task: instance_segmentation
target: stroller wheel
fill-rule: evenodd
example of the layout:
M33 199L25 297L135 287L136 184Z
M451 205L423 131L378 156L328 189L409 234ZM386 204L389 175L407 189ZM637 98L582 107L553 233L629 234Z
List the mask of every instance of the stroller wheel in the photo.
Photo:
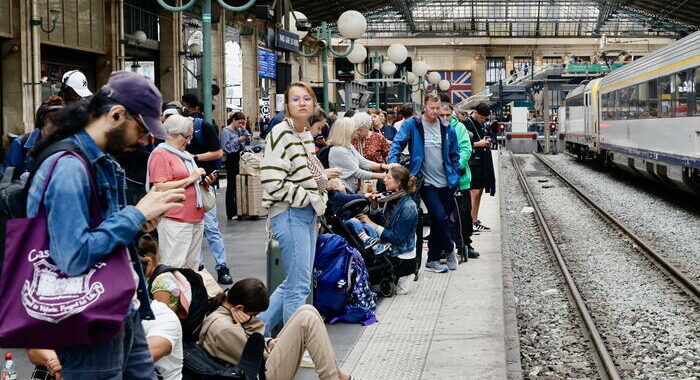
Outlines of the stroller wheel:
M395 293L396 288L396 284L392 280L391 278L383 278L380 282L379 286L380 288L380 294L384 297L392 297Z

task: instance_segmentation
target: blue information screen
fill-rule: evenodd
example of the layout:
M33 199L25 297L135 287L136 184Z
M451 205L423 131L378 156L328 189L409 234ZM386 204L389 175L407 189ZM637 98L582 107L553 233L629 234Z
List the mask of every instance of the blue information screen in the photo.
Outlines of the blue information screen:
M262 48L258 48L258 73L260 77L276 79L276 67L277 55L273 51L266 49Z

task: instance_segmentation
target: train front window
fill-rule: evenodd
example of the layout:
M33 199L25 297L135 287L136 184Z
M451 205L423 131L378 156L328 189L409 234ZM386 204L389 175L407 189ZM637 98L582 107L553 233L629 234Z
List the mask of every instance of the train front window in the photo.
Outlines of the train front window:
M674 75L675 83L675 98L673 110L673 116L680 117L688 116L688 102L693 85L690 71L683 71Z
M666 76L659 78L659 88L661 103L661 117L667 117L671 116L671 111L673 96L672 81L670 76Z

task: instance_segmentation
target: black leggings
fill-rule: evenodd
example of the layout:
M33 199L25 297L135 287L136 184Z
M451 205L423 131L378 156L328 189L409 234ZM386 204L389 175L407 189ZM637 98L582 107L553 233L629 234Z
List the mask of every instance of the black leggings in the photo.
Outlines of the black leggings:
M416 262L415 258L411 259L402 259L396 256L392 256L388 258L394 266L394 271L397 278L416 273L415 272L416 266Z
M225 195L226 205L226 214L228 219L230 219L237 215L236 206L236 177L239 173L240 153L227 153L226 158L227 186Z

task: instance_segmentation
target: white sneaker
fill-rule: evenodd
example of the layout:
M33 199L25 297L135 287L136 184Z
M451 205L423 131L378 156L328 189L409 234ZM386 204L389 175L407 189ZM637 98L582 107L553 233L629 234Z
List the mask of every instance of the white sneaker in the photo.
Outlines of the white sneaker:
M399 278L398 280L396 292L397 295L402 295L407 294L410 289L412 284L414 281L414 274L410 274Z

